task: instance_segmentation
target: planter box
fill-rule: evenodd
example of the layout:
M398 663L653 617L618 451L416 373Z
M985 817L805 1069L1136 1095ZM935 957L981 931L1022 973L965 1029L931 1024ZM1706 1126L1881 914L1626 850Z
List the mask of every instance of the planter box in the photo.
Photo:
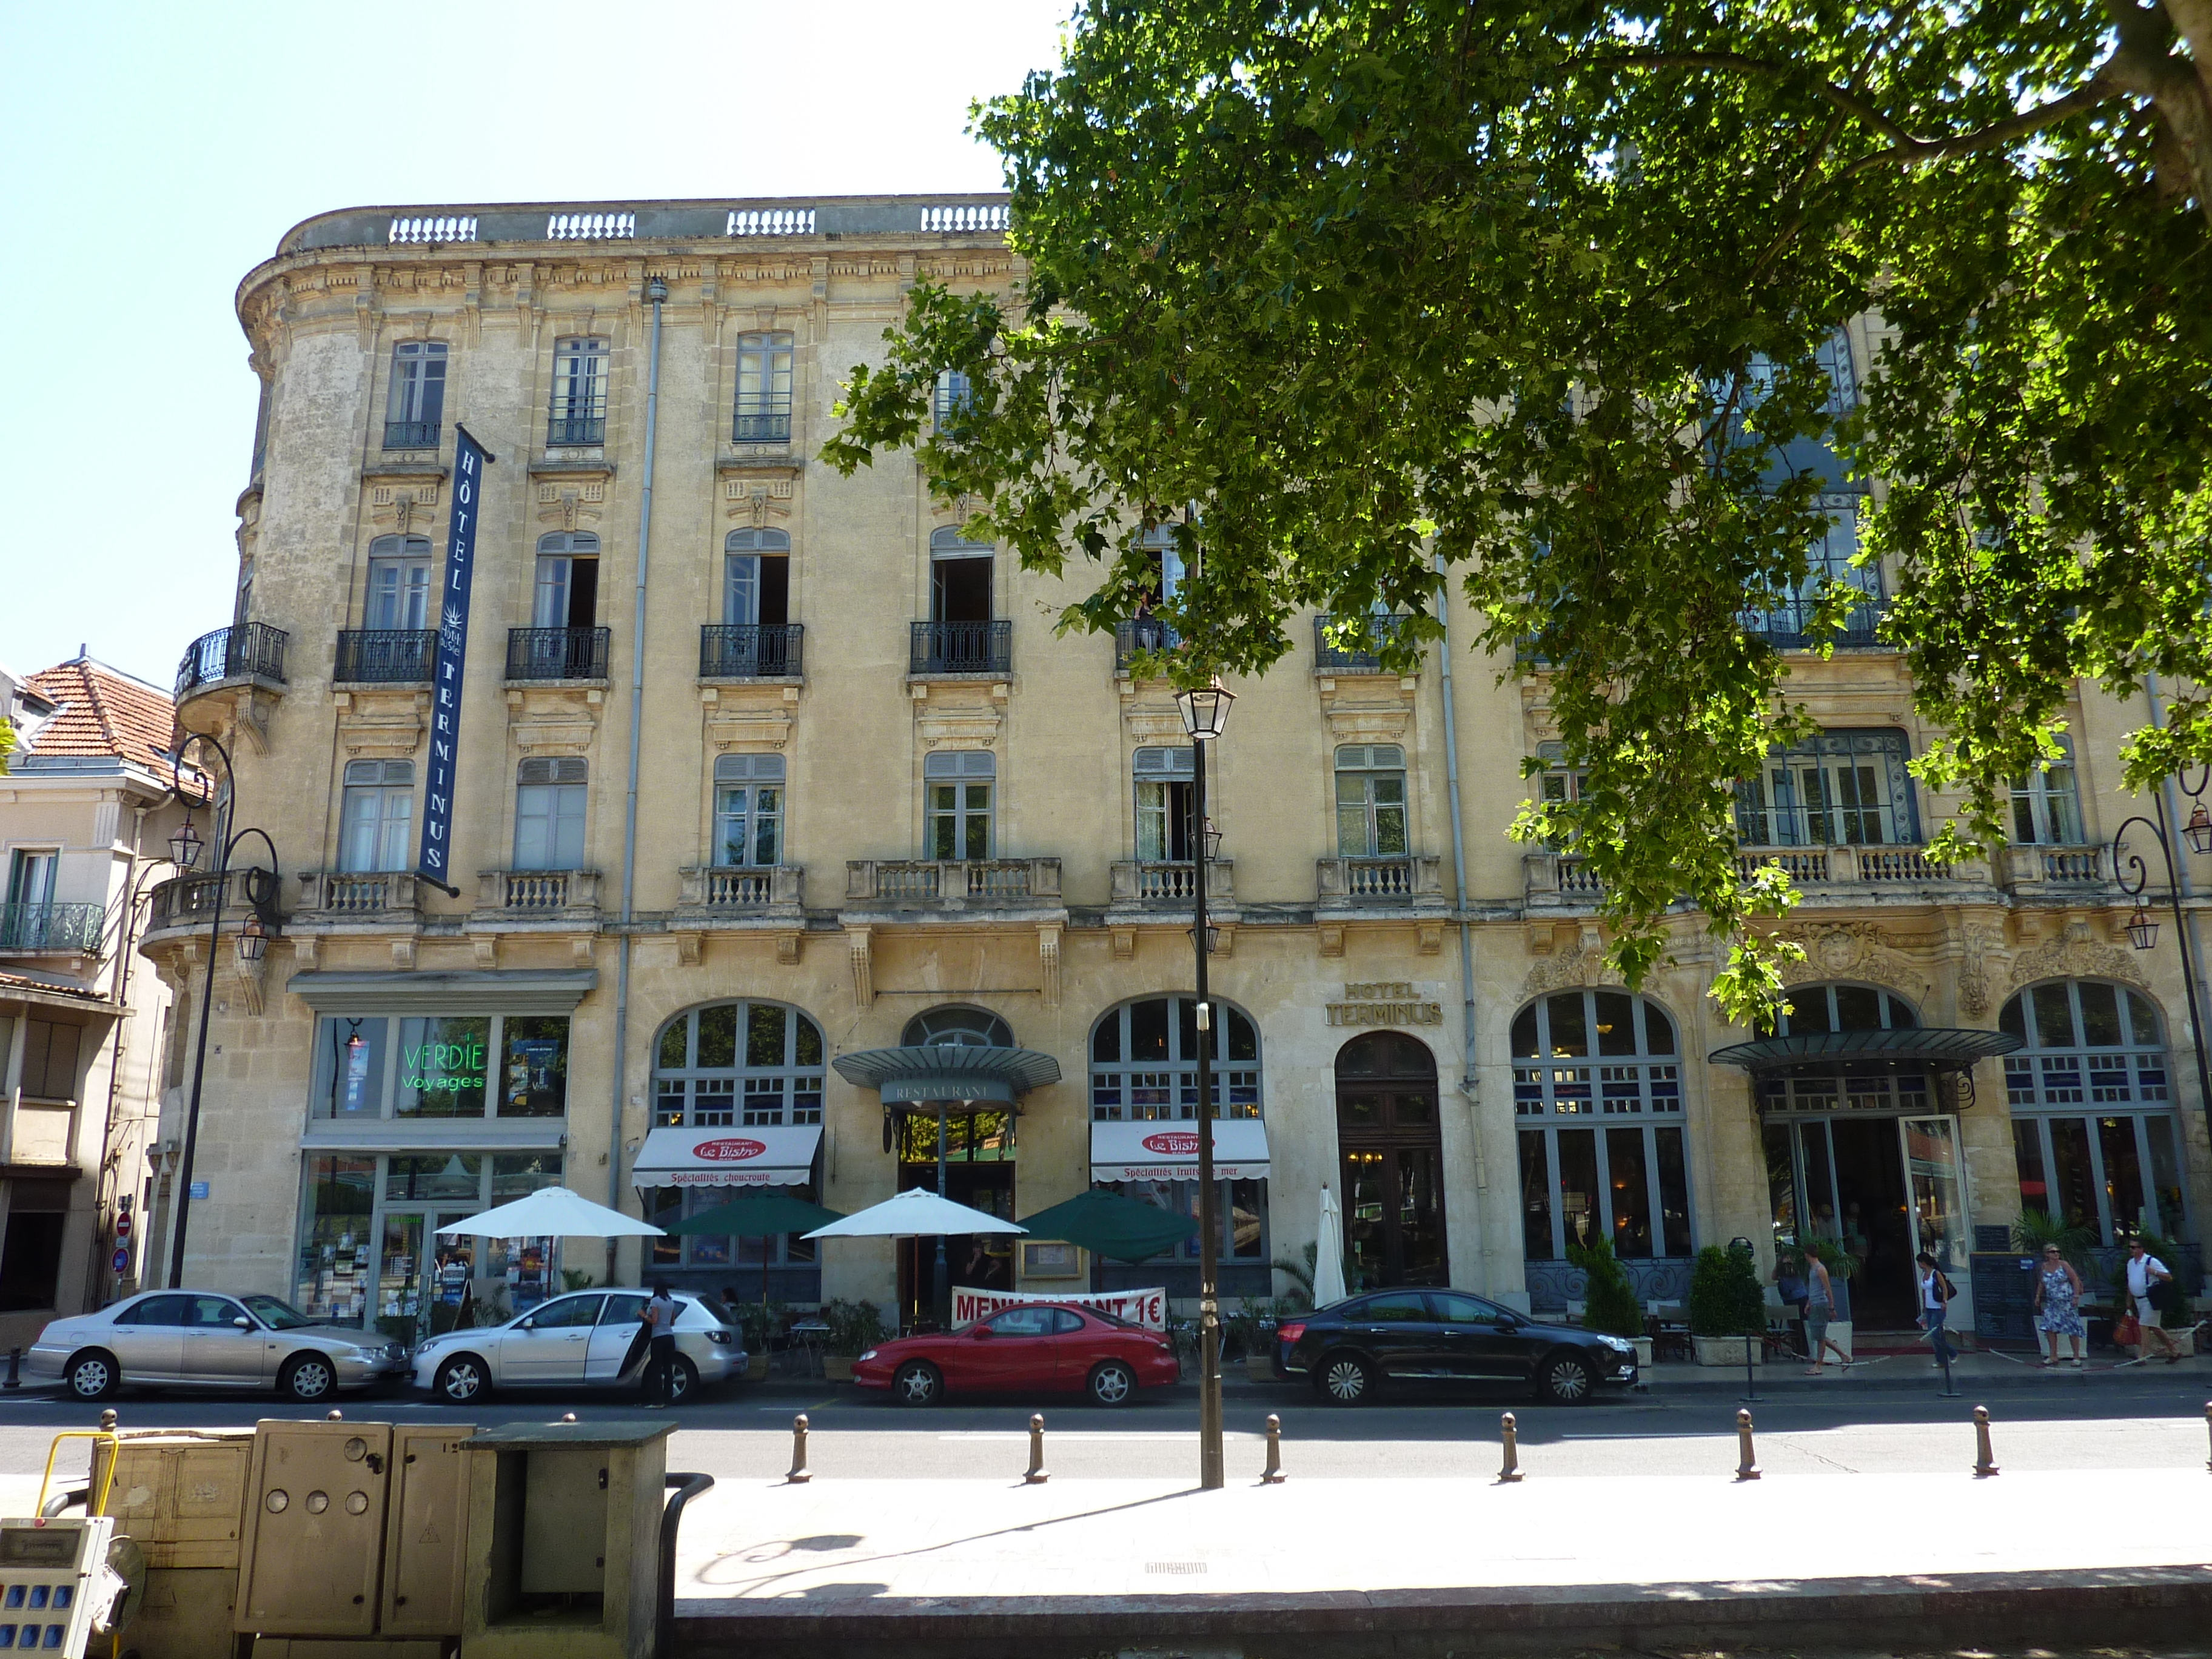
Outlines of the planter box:
M1243 1363L1248 1379L1255 1382L1268 1382L1276 1380L1272 1355L1253 1354L1247 1356Z
M2193 1355L2195 1351L2195 1330L2177 1328L2166 1332L2179 1352L2185 1357ZM2130 1350L2137 1358L2148 1352L2155 1359L2163 1358L2163 1348L2154 1340L2147 1340Z
M1729 1366L1740 1368L1745 1364L1747 1344L1753 1340L1742 1337L1716 1337L1693 1336L1692 1340L1696 1364L1704 1366ZM1764 1363L1755 1358L1754 1363Z
M1633 1339L1636 1347L1639 1369L1649 1369L1654 1363L1653 1349L1654 1346L1653 1339L1647 1336L1639 1336Z
M769 1372L770 1357L766 1352L748 1354L745 1378L750 1382L758 1382L766 1380Z
M850 1382L853 1376L855 1356L824 1355L822 1361L825 1380L835 1382Z

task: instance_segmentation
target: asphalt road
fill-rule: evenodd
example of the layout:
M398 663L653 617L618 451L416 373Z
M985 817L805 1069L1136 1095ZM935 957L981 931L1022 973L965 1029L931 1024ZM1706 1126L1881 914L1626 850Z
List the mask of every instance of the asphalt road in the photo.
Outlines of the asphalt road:
M1048 1464L1056 1480L1170 1478L1195 1469L1196 1389L1189 1384L1106 1411L1069 1399L1006 1397L914 1411L835 1385L779 1383L766 1389L731 1388L677 1411L669 1466L741 1481L778 1479L790 1462L792 1415L811 1417L810 1463L817 1479L1006 1479L1024 1468L1030 1412L1046 1415ZM1533 1479L1731 1474L1737 1461L1733 1394L1626 1395L1579 1407L1543 1407L1497 1390L1404 1392L1376 1406L1343 1410L1321 1404L1303 1390L1231 1389L1224 1406L1231 1479L1255 1478L1262 1462L1264 1416L1282 1418L1285 1466L1293 1478L1490 1476L1498 1468L1498 1412L1516 1413L1522 1468ZM1999 1466L2017 1470L2204 1468L2211 1449L2203 1379L2130 1373L1990 1394ZM1840 1390L1756 1405L1757 1456L1768 1475L1965 1471L1973 1460L1972 1401ZM639 1415L635 1401L554 1393L501 1396L468 1411L422 1402L402 1394L347 1395L340 1403L348 1418L375 1421L550 1421L569 1411L586 1419ZM180 1392L125 1395L113 1403L123 1428L244 1426L262 1417L322 1418L325 1411L282 1405L269 1397ZM94 1426L98 1409L48 1395L0 1397L0 1476L37 1475L58 1430Z

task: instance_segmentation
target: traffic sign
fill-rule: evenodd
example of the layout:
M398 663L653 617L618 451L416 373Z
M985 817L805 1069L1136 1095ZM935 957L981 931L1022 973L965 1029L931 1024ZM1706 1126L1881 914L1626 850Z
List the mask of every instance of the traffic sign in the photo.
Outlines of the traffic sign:
M112 1271L120 1273L127 1272L130 1265L130 1252L127 1248L118 1246L112 1254L111 1263Z
M115 1235L118 1239L130 1237L133 1226L132 1218L129 1212L125 1211L118 1214L115 1219L114 1229Z

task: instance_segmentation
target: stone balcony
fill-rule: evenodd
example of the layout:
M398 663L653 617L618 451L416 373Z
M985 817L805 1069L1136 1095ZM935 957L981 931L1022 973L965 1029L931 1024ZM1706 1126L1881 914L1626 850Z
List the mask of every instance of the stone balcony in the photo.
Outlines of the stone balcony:
M1191 861L1117 861L1111 866L1110 898L1113 908L1188 912L1195 897L1195 865ZM1210 910L1235 905L1234 860L1212 859L1207 861L1207 901Z
M267 753L268 726L287 687L286 665L289 636L285 631L259 622L216 629L191 642L179 661L173 687L179 720L189 732L216 732L227 726L232 712L258 752Z
M302 925L363 925L412 927L421 920L419 879L412 872L302 872L297 877L301 896L293 919Z
M1887 844L1821 847L1741 847L1735 858L1739 873L1747 879L1760 866L1771 862L1783 867L1808 903L1921 902L1939 889L1946 898L1958 897L1962 888L1979 888L1986 896L1992 884L1990 866L1977 860L1950 866L1933 860L1920 846ZM1524 905L1534 910L1584 911L1595 909L1603 898L1603 887L1581 858L1546 850L1524 853ZM2096 866L2100 848L2028 848L2015 851L2062 855L2062 872ZM2075 888L2094 883L2095 878L2072 878Z
M537 871L480 871L477 901L470 918L472 928L485 923L512 925L549 924L556 931L596 927L599 918L599 872L595 870Z
M956 860L848 860L845 907L952 913L976 911L1057 908L1062 905L1060 860L1054 858Z
M694 928L773 923L792 927L803 923L805 868L799 865L766 867L689 866L679 869L679 896L670 919L671 928Z
M2013 846L2003 848L1997 862L2005 888L2017 896L2101 896L2116 888L2109 846L2100 843L2094 845L2045 846Z
M1325 858L1316 860L1316 909L1324 912L1365 909L1443 911L1449 908L1441 881L1439 856L1408 854L1394 856Z

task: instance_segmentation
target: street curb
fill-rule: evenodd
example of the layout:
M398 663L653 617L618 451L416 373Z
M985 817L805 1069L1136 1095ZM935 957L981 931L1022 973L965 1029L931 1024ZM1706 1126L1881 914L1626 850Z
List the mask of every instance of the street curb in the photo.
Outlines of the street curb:
M1395 1659L1440 1659L1478 1654L1559 1653L1572 1647L1739 1647L1779 1643L1792 1650L1898 1643L1920 1648L2033 1639L2039 1647L2088 1642L2102 1647L2199 1640L2212 1605L2212 1566L1559 1587L1492 1587L1291 1594L869 1598L863 1585L853 1598L678 1601L675 1651L696 1659L1060 1659L1165 1644L1202 1644L1211 1659L1360 1659L1386 1650Z

